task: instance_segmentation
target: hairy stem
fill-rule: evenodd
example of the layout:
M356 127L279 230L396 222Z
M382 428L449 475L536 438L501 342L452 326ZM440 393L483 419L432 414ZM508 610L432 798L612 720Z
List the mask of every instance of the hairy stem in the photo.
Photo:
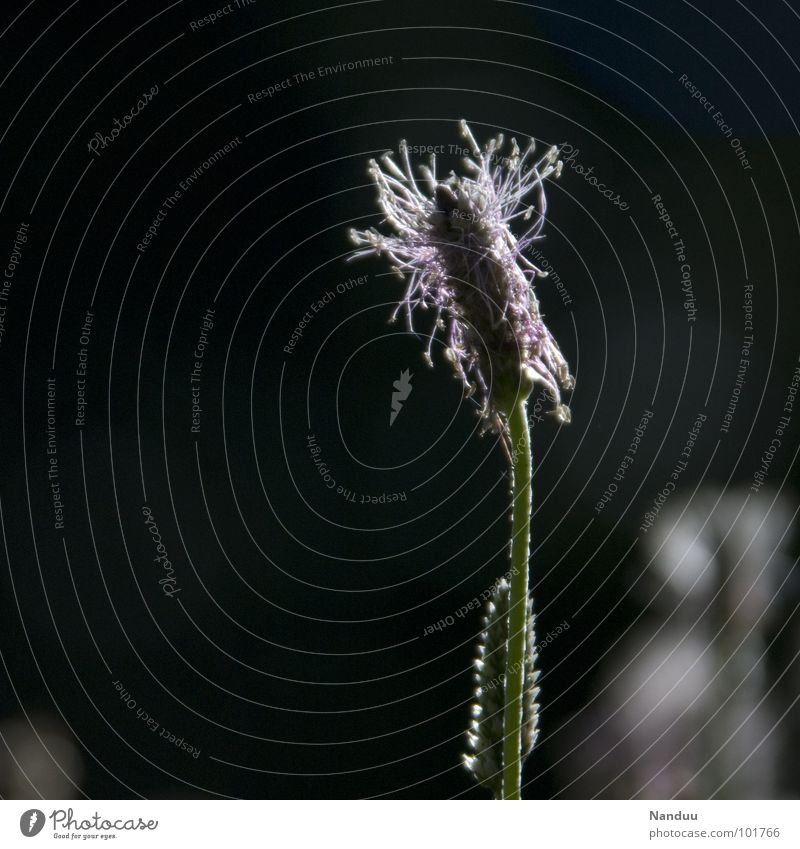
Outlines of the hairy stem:
M527 622L527 608L529 577L529 556L531 501L531 451L526 399L518 398L508 417L509 436L512 448L513 487L512 504L511 573L507 649L506 655L502 799L517 800L521 798L521 741Z

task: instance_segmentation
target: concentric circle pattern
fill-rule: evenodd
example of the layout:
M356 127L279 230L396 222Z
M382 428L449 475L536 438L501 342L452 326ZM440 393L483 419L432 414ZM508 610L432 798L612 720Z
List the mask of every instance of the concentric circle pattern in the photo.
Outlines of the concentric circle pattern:
M485 798L462 763L484 603L509 567L509 476L503 447L454 378L431 310L389 322L407 286L380 258L352 259L348 230L382 226L367 162L405 144L411 162L463 173L463 118L481 143L498 134L561 149L562 176L547 183L547 218L527 257L549 275L535 279L542 312L575 377L569 425L555 419L547 393L536 388L528 405L534 460L531 580L540 670L540 737L522 775L526 798L783 798L800 793L797 771L784 755L800 743L800 600L796 573L800 404L798 151L800 10L792 0L730 2L446 0L442 2L232 0L228 4L27 0L0 8L0 463L2 651L0 796L7 798Z

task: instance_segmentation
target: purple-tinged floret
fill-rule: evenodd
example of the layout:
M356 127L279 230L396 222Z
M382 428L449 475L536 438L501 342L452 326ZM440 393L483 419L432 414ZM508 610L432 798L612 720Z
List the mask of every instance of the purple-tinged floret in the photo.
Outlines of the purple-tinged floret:
M501 133L480 149L465 121L460 125L473 153L463 161L468 175L449 174L443 181L437 177L435 154L420 169L422 180L415 179L405 142L400 144L401 169L388 152L379 162L370 159L369 173L378 190L378 202L391 234L385 234L374 228L350 231L351 240L360 248L353 256L386 255L395 271L407 281L407 289L392 318L404 310L411 330L413 311L432 309L436 314L426 353L427 362L437 330L443 332L449 359L468 396L474 396L489 427L498 426L506 410L503 403L504 390L525 380L545 386L554 403L554 413L562 423L570 420L570 410L561 400L561 390L572 388L574 381L556 342L543 321L532 282L547 274L523 255L541 233L547 209L543 182L552 175L560 176L562 164L555 146L534 162L535 144L532 139L523 153L512 137L508 154L500 156L505 141ZM527 224L524 232L517 238L509 225L517 219Z

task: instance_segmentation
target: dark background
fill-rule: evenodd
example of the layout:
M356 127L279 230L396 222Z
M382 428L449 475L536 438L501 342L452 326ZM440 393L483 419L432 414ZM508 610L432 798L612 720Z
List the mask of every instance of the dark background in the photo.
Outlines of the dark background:
M758 668L734 687L769 706L769 745L798 743L795 501L798 408L771 463L763 490L744 497L774 434L798 359L797 66L800 20L795 3L450 2L252 3L195 32L189 23L220 8L203 2L3 4L0 20L1 179L0 260L5 264L21 221L30 225L8 304L0 358L2 684L3 796L485 797L460 764L471 693L471 662L481 614L454 615L507 570L508 490L503 453L492 436L477 437L479 422L435 345L433 370L422 362L424 340L386 322L404 287L379 260L347 264L347 228L380 222L365 162L399 143L461 145L457 121L466 117L479 141L498 131L579 150L577 159L629 205L616 207L571 166L549 187L549 219L540 248L564 283L570 303L545 279L537 287L544 313L577 378L569 427L547 416L534 424L533 590L541 638L569 623L541 652L541 743L525 767L526 796L739 795L732 769L749 772L762 735L719 768L716 745L692 735L721 721L674 709L689 724L661 753L635 700L620 714L606 698L640 692L616 672L657 633L674 648L697 636L724 670L753 630L721 648L712 608L691 607L660 570L640 524L673 469L699 411L707 417L671 502L704 527L718 496L746 499L729 530L760 509L774 525L766 542L772 589L752 619L763 649ZM56 436L66 527L55 529L47 471L46 378L57 378ZM145 253L136 247L168 195L214 152L238 135L242 143L205 172L169 212ZM697 315L688 323L678 264L651 197L659 193L686 246ZM190 374L203 313L217 310L203 367L201 433L191 434ZM720 432L739 370L745 282L753 283L754 344L730 430ZM74 426L79 330L90 307L95 315L88 356L86 425ZM167 599L141 512L146 503L158 522L181 592ZM595 510L646 409L654 413L632 467L603 511ZM156 84L159 94L97 158L86 145ZM292 354L283 347L312 302L359 274L369 278L316 313ZM678 79L684 73L722 113L753 167L746 171L720 127ZM768 762L765 795L796 796L797 775L779 754ZM296 83L292 75L326 65L390 55L393 62ZM356 493L355 503L325 487L306 445L312 432L335 482ZM675 768L670 759L681 746L702 755L687 772L645 787L644 778ZM391 386L407 368L414 389L390 429ZM197 749L197 759L149 730L136 708ZM404 493L405 501L362 505L361 494ZM287 78L292 85L252 104L247 96ZM123 705L114 682L121 681L137 708ZM442 170L460 167L456 155L441 157ZM454 624L423 635L448 615ZM662 531L680 522L661 515Z

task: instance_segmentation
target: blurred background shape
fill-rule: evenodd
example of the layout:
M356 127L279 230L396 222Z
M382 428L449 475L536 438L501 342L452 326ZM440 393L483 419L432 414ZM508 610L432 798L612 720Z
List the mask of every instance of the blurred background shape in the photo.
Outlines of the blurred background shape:
M595 678L595 694L573 719L572 741L586 735L585 743L565 751L559 769L569 796L622 798L768 798L792 796L797 792L796 777L790 779L785 756L797 735L797 712L791 710L797 683L797 580L788 551L796 512L795 500L771 490L762 490L756 498L743 486L724 490L706 486L693 493L673 497L643 540L648 572L641 586L642 613L607 656Z

